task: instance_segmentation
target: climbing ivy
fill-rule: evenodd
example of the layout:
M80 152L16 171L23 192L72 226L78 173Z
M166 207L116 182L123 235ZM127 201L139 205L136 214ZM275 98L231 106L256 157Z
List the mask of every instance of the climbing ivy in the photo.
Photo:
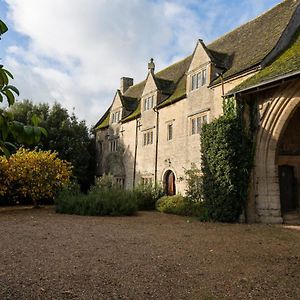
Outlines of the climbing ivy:
M245 133L243 127L241 117L243 107L236 107L235 98L225 99L223 109L224 115L210 123L203 126L201 137L201 142L202 160L201 164L202 176L202 191L203 203L206 210L206 215L209 220L224 222L236 222L245 207L247 199L247 192L249 177L252 165L252 144L251 140Z

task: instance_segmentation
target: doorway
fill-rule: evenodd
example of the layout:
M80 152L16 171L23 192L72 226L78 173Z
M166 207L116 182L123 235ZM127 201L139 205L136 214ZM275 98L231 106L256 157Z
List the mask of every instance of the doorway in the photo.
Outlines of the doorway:
M171 170L167 170L164 177L164 184L165 194L169 196L172 196L176 194L175 174Z
M281 165L283 166L279 166L279 175L280 193L280 197L281 207L282 213L286 213L288 212L295 211L297 208L296 187L296 181L294 171L294 166L288 165Z

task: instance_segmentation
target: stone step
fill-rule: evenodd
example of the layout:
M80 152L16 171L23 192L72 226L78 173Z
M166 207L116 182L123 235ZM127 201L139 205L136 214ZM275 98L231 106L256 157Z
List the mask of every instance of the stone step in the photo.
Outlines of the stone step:
M300 217L299 219L289 220L284 220L284 224L289 225L300 225Z
M284 214L283 217L283 222L284 224L293 225L300 225L300 213L296 212L289 212L291 213Z
M291 213L287 213L283 215L283 217L285 220L289 220L296 219L300 218L300 213L296 212L289 212Z

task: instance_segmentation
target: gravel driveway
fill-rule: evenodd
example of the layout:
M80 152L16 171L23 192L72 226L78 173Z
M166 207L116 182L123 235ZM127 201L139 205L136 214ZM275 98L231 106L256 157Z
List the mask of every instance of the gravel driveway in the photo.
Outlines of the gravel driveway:
M87 217L55 214L52 207L39 209L0 210L0 299L179 299L300 299L300 231L280 226L201 223L187 218L151 212L140 212L136 217Z

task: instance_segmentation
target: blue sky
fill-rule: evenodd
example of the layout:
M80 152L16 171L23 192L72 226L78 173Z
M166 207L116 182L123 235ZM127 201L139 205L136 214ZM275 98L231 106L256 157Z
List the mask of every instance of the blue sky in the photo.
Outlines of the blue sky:
M1 63L15 75L14 84L21 90L20 100L26 98L37 102L59 102L71 111L75 109L76 115L81 119L85 119L89 125L95 124L110 104L122 76L133 77L136 84L146 77L148 60L153 56L158 70L192 53L198 38L203 39L207 44L223 34L252 19L281 2L280 0L119 0L0 0L0 18L9 26L9 31L2 37L0 51Z

